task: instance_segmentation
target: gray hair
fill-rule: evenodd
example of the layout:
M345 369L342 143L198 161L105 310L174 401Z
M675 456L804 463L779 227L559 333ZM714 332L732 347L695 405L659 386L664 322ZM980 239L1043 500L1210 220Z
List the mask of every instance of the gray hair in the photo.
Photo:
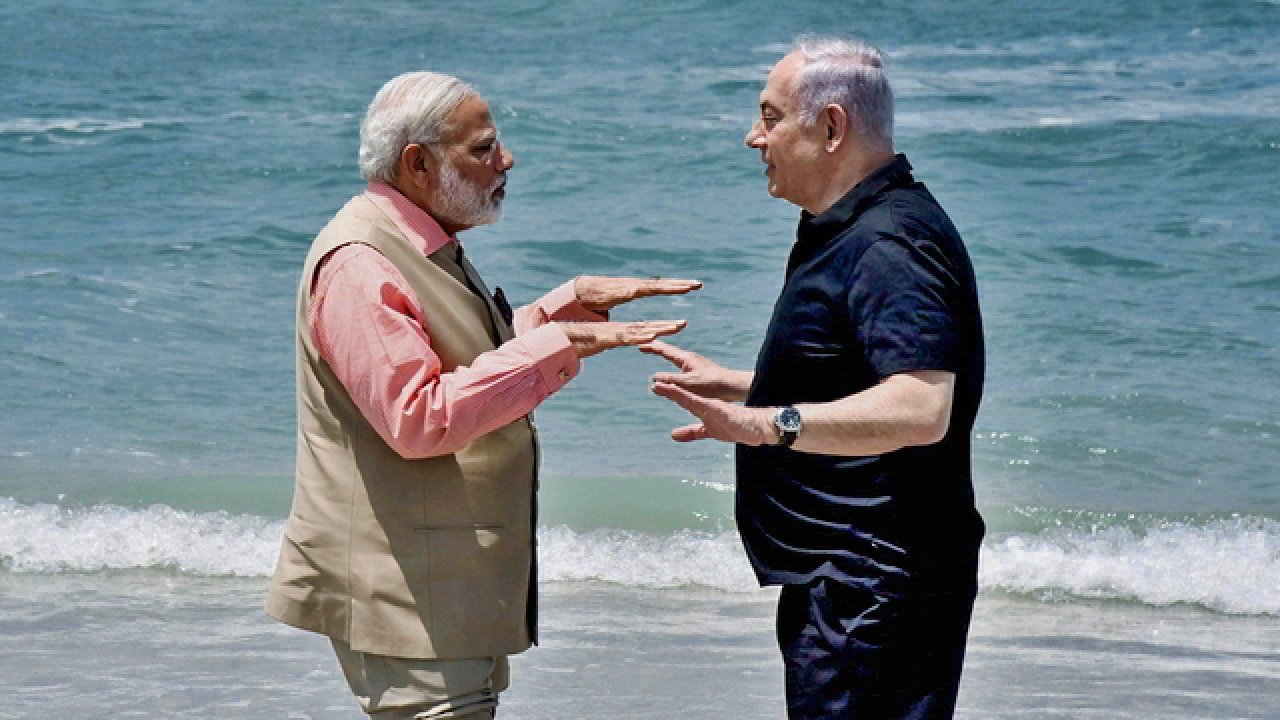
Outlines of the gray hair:
M844 109L860 133L870 141L893 150L894 114L894 95L884 68L884 61L879 50L866 42L850 38L803 35L794 40L793 50L804 57L806 64L797 73L794 80L793 99L798 115L805 124L813 124L828 104L837 104Z
M362 177L368 181L395 182L401 152L410 144L439 144L449 114L465 100L476 93L471 86L451 76L430 72L412 72L400 75L387 82L374 97L360 126L359 168Z

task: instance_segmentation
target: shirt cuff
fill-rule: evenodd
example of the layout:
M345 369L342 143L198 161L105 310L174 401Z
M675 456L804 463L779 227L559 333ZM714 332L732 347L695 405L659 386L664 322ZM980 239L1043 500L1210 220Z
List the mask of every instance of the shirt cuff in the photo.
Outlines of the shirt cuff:
M575 377L579 373L581 363L567 335L556 323L549 323L533 330L520 337L519 342L523 343L532 357L541 377L547 395L554 393Z
M556 321L573 322L600 322L607 321L607 315L596 313L585 308L578 301L575 289L576 277L549 292L540 299L539 303L549 318Z

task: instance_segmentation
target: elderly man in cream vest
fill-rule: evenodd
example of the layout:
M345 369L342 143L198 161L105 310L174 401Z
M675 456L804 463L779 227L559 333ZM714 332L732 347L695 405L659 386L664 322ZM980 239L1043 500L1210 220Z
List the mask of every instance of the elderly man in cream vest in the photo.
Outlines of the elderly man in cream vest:
M529 305L512 310L500 289L491 294L465 255L457 233L500 219L506 179L515 159L501 143L485 100L456 78L434 73L405 73L378 91L361 126L360 168L369 189L347 203L313 241L299 284L296 319L297 457L295 494L266 608L279 621L329 636L348 682L365 712L381 718L489 718L507 684L507 657L536 643L535 503L538 451L533 408L577 375L580 360L614 347L639 344L682 330L683 322L608 322L609 308L638 297L689 292L701 284L683 280L577 277Z

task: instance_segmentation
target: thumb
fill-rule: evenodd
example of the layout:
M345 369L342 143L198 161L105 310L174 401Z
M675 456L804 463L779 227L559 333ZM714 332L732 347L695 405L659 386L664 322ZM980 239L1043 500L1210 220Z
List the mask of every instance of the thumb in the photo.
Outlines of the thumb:
M672 439L677 442L690 442L703 439L707 439L710 437L704 424L693 424L674 429L671 433Z
M652 388L653 393L673 401L691 413L699 416L699 411L707 404L706 400L675 383L662 381L655 378Z

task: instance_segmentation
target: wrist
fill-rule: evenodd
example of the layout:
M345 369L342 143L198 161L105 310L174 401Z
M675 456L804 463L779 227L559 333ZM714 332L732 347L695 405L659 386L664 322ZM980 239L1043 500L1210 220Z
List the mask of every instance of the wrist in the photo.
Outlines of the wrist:
M610 306L601 295L597 287L592 286L594 279L587 276L580 275L573 279L573 291L577 304L586 311L597 316L596 320L608 321Z
M772 423L774 427L775 437L775 444L788 448L792 447L803 428L803 419L798 409L790 405L773 408Z
M775 422L775 418L778 408L767 407L758 409L754 416L753 428L756 436L757 445L770 446L779 445L779 437Z

